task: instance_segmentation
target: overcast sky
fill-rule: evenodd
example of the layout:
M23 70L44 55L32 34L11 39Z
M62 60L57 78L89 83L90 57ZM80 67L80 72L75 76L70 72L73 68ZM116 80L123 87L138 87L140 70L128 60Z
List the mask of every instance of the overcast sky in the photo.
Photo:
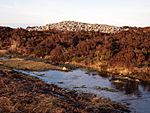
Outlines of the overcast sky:
M48 23L58 22L63 21L72 20L76 21L92 23L107 24L121 26L127 25L132 26L150 26L150 0L0 0L0 26L21 27L25 27L29 25L31 26L34 25L44 25Z

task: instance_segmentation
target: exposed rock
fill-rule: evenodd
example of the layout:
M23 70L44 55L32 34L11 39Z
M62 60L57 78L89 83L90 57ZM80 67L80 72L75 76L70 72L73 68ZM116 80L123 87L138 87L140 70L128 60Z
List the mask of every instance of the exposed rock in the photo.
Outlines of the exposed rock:
M41 26L27 27L28 32L29 31L33 31L35 30L40 31L44 31L52 29L55 29L63 31L82 31L80 30L87 31L99 31L105 33L114 33L122 30L123 29L122 27L118 27L109 25L101 24L91 24L79 22L71 21L62 21L62 22L50 24L44 25L46 26Z

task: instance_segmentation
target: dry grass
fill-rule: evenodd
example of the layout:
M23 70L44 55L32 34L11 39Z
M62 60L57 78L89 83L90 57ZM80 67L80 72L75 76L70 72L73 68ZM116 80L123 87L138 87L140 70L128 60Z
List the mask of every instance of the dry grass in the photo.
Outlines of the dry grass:
M59 70L63 70L63 68L61 67L55 66L51 64L46 63L37 61L27 60L19 58L11 58L13 59L1 60L0 59L0 64L5 66L14 68L18 69L29 70L35 70L39 71L52 69Z
M9 51L5 50L0 50L0 56L3 55L4 55Z
M125 67L117 66L113 67L115 66L110 66L108 67L104 65L104 67L101 63L101 65L97 63L98 64L91 64L79 63L75 62L71 62L68 64L74 65L80 67L87 68L99 71L100 72L104 72L102 71L106 72L103 74L108 74L105 76L109 76L109 74L114 76L125 77L125 76L127 77L131 77L131 78L136 80L137 79L143 82L147 82L150 83L150 67L144 67L140 68L136 67Z

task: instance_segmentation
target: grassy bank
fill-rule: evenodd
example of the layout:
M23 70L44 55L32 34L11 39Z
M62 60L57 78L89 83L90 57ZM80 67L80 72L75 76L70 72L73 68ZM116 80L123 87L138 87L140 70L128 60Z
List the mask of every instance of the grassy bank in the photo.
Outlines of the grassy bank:
M7 58L3 60L0 60L0 64L4 66L17 69L28 70L38 71L51 70L49 69L56 70L62 70L63 72L64 68L59 66L53 65L49 63L41 62L43 61L31 60L27 60L23 58L13 58L7 59Z
M104 65L101 63L91 64L87 64L86 62L86 64L83 62L77 62L73 61L68 63L71 65L75 65L76 66L90 69L95 70L101 73L102 74L106 74L106 76L116 76L125 77L129 77L134 80L139 81L150 83L150 68L148 67L144 67L140 68L136 67L125 67L117 66L113 67L115 66L110 66Z

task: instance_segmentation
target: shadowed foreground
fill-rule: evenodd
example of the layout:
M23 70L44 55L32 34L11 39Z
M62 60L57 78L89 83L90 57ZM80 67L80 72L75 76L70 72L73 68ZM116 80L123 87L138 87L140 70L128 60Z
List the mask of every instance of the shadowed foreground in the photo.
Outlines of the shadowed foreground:
M128 112L127 108L124 106L117 103L111 102L110 100L102 99L104 98L99 98L89 94L78 94L74 91L68 91L58 87L54 85L49 85L35 78L21 74L18 73L11 70L5 69L7 68L0 67L0 113L11 113L41 113L62 113L67 112L71 113L75 112L82 113L87 113L85 112L91 113L95 112L96 113L113 113Z

